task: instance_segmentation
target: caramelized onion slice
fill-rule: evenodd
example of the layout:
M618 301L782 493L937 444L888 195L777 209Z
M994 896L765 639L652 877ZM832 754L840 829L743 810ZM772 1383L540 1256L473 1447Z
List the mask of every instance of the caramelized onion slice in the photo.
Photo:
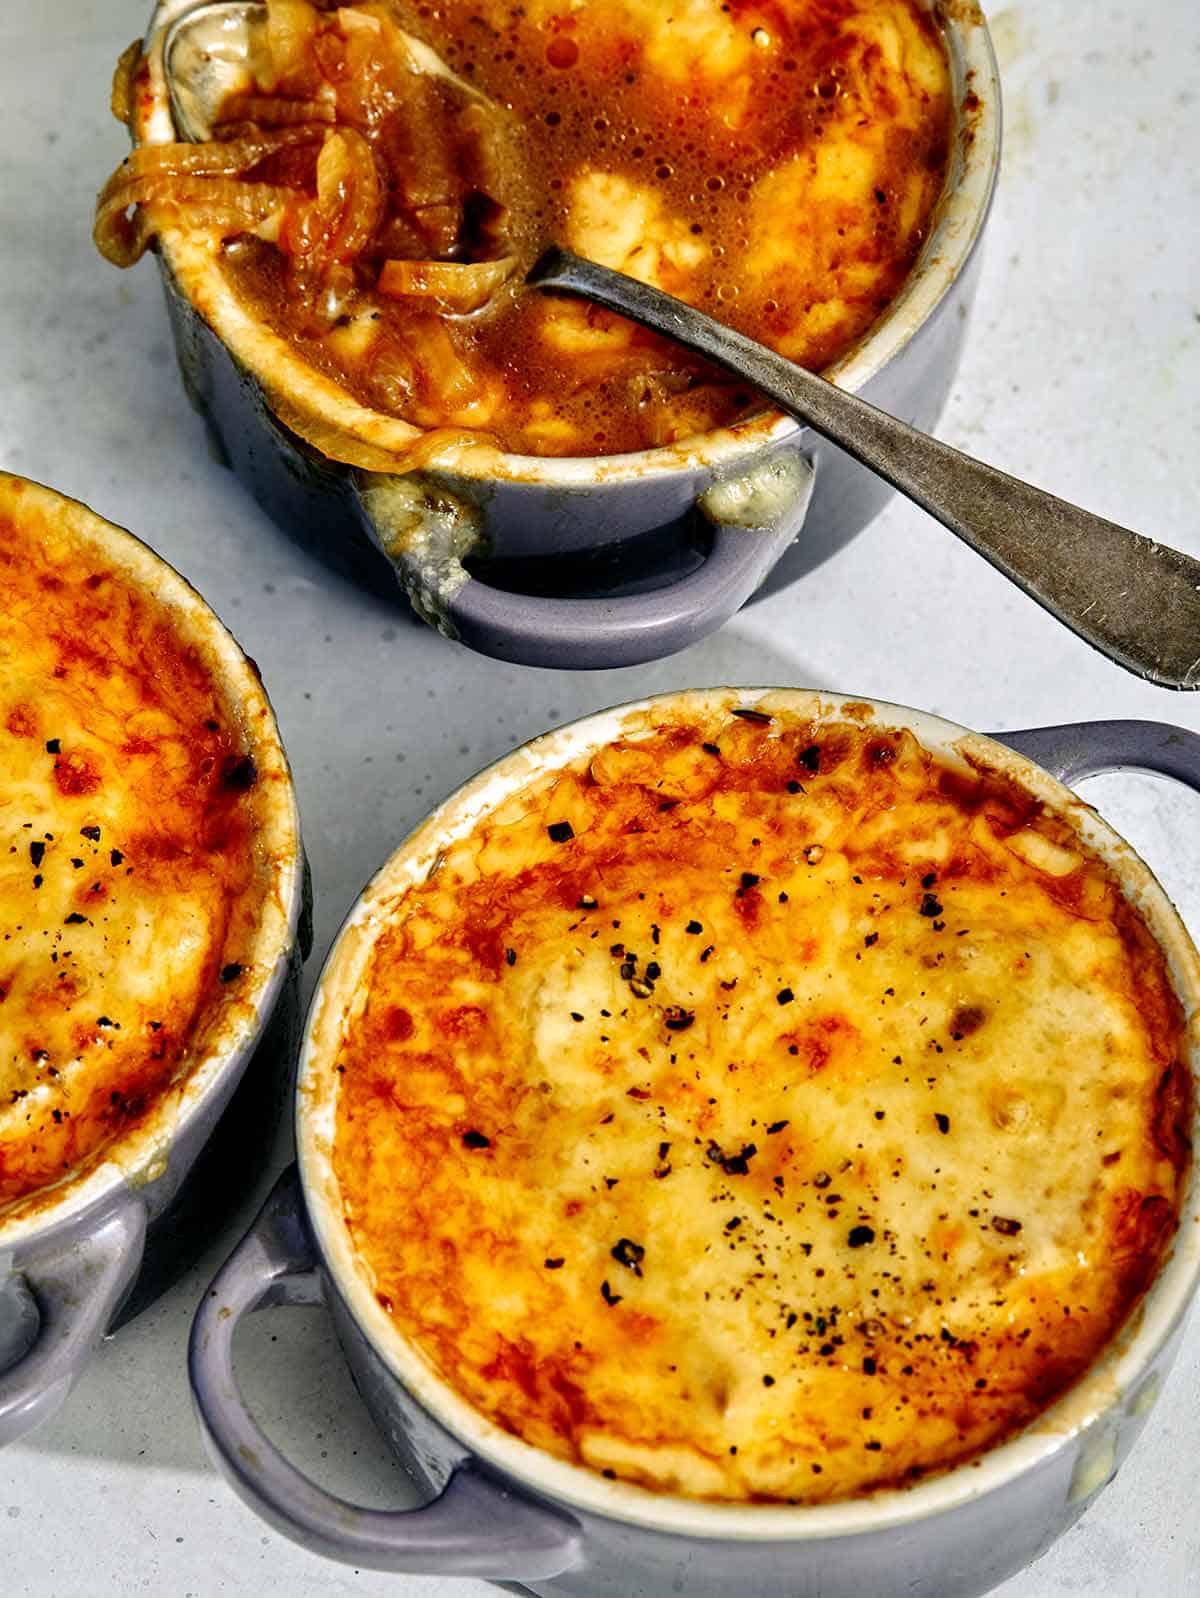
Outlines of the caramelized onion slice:
M297 274L316 283L332 263L352 263L374 236L383 208L384 196L373 154L367 141L352 128L327 129L316 167L317 195L299 215L299 225L279 240L280 248L294 257Z
M261 89L276 92L285 84L292 89L308 89L316 77L312 61L312 48L321 25L321 16L308 0L267 0L264 60L254 62L254 76Z
M240 182L230 177L184 177L167 174L121 186L103 196L98 204L93 236L98 249L112 263L125 268L141 257L153 237L164 228L182 225L199 230L212 230L220 239L248 231L296 198L291 190L273 185Z
M464 314L479 310L491 300L517 269L517 257L507 256L497 260L474 263L462 263L437 261L389 260L384 263L378 282L379 292L391 298L424 300L449 311Z
M465 358L457 346L451 324L436 314L415 311L404 324L404 341L421 389L420 399L406 410L406 415L424 427L452 425L465 426L484 424L494 412L500 395L497 381Z
M326 228L325 249L330 257L343 262L353 260L369 243L380 221L384 196L371 147L361 134L350 128L341 128L327 135L317 163L317 206Z
M297 99L279 95L245 93L228 96L222 103L217 129L240 123L251 123L270 129L301 124L332 124L336 119L336 108L329 99Z
M327 54L323 74L336 85L339 120L364 130L377 128L399 101L408 96L414 84L421 83L402 32L381 8L361 4L337 9L335 32L324 37ZM333 70L335 50L341 63Z
M135 149L110 178L98 198L93 237L100 252L117 266L133 265L161 227L185 224L200 229L216 229L222 238L255 226L295 196L291 190L277 185L237 181L238 175L280 150L326 136L325 126L311 123L231 140L196 144L184 142L143 145ZM146 213L129 217L130 207L143 207Z
M120 192L134 190L148 180L181 176L235 176L250 169L269 156L289 147L324 137L327 131L323 125L310 123L303 126L279 129L232 140L201 143L177 142L139 145L112 174L101 193L99 203L103 204Z
M110 107L113 115L121 124L129 125L134 101L133 94L133 82L142 60L142 39L135 39L122 53L115 68L111 87Z
M276 241L280 249L291 257L290 280L294 300L316 328L329 325L346 310L354 291L353 263L374 236L383 210L384 195L372 150L364 137L353 129L341 127L328 131L316 165L317 195L288 217Z

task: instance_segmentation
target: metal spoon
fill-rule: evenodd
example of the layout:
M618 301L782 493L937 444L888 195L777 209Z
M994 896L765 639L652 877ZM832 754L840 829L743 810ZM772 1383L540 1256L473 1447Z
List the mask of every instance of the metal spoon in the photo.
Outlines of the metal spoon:
M1200 689L1200 561L1085 511L941 443L664 292L554 246L534 265L527 280L539 288L585 297L669 337L747 380L782 410L824 435L925 509L1083 639L1129 671L1165 688Z

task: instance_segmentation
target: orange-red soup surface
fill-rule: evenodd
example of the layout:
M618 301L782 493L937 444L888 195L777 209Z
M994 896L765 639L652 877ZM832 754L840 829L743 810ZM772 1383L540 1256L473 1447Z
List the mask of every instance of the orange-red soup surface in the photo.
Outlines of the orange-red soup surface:
M240 1004L268 871L256 845L263 792L283 778L258 772L235 706L228 704L202 651L184 637L168 608L124 573L86 532L88 513L31 484L0 482L0 1210L93 1164L154 1110L185 1068L200 1035L228 1007Z
M1181 1018L1160 951L1108 870L1068 824L1000 775L950 769L903 730L717 711L673 716L533 785L450 844L432 877L398 894L369 957L337 1060L336 1170L350 1233L381 1304L455 1390L508 1431L557 1456L660 1490L722 1500L814 1502L905 1483L969 1458L1025 1425L1078 1378L1114 1335L1153 1272L1176 1223L1187 1153L1190 1078L1180 1061Z

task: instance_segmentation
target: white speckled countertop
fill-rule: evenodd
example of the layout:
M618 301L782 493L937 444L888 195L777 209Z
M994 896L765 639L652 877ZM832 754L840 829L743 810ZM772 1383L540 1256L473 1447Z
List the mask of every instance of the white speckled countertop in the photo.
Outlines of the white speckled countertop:
M180 391L153 266L118 275L91 250L91 199L124 146L107 112L108 78L119 49L142 28L149 0L8 1L0 18L0 464L54 485L140 533L197 584L262 666L296 771L316 886L318 955L365 878L427 807L488 760L548 725L649 689L722 681L829 686L927 707L986 730L1117 715L1162 718L1200 729L1200 702L1146 687L1096 657L916 509L897 502L845 551L688 653L650 668L569 676L481 662L329 575L295 549L207 453L202 426ZM992 13L1007 95L1005 160L967 352L940 434L999 465L1199 556L1200 368L1200 13L1195 0L1025 0ZM103 1347L57 1420L0 1456L0 1593L13 1598L152 1591L178 1598L246 1598L259 1594L484 1598L484 1583L357 1574L299 1551L252 1518L206 1464L189 1409L183 1355L192 1308L286 1153L265 1151L254 1191L198 1269ZM999 1590L1004 1598L1183 1598L1200 1592L1200 1520L1194 1512L1200 1437L1200 1323L1196 1323L1149 1427L1118 1480L1047 1557ZM353 1391L322 1312L259 1315L239 1346L244 1383L272 1434L326 1483L366 1503L402 1502L400 1477ZM1200 928L1197 798L1153 779L1105 777L1085 792L1143 852L1193 927Z

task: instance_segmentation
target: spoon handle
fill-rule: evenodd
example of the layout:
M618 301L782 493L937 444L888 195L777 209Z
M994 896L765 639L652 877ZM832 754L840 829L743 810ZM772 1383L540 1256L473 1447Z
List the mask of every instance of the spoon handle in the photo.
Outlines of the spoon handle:
M1163 687L1200 689L1200 561L1085 511L949 447L660 290L554 247L533 267L528 280L540 288L585 296L669 337L743 377L787 413L821 433L924 508L1083 639L1128 670Z

